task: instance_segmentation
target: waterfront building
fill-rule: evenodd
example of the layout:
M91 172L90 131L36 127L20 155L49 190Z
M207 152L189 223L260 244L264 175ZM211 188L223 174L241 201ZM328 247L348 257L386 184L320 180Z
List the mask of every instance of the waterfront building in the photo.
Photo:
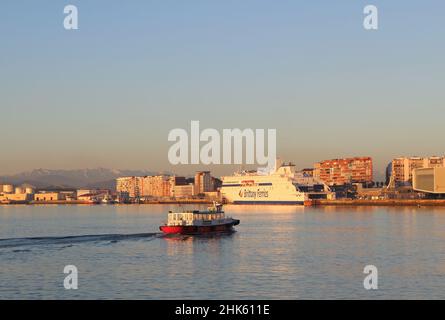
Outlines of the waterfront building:
M413 170L412 175L413 189L417 191L434 194L445 194L445 167L418 168Z
M15 190L14 193L17 194L22 194L26 193L26 191L24 187L18 186L13 190Z
M173 186L172 191L172 196L176 198L190 198L195 194L194 189L194 184L189 184L185 185L177 185Z
M90 202L99 201L110 198L110 190L104 189L80 189L76 191L77 200L88 201Z
M198 172L195 176L195 181L190 187L190 181L184 177L180 176L159 175L139 177L135 176L131 177L121 177L116 179L116 189L119 198L123 198L160 197L187 197L202 193L215 191L215 185L220 185L221 181L212 177L211 176L209 171L204 171L202 172Z
M60 192L62 199L66 200L67 201L73 201L77 200L77 192L75 191L60 191Z
M140 196L140 191L141 181L142 177L138 177L132 176L130 177L120 177L116 179L116 190L118 194L127 194L131 198L135 198Z
M195 175L194 186L195 184L195 194L204 194L205 192L209 192L214 191L214 188L210 171L197 171Z
M80 189L76 191L76 194L78 198L82 196L87 194L104 195L110 195L110 190L106 189Z
M116 179L116 189L119 198L159 197L168 197L172 196L174 192L173 189L176 186L187 186L187 181L185 177L162 175L157 175L155 176L133 177L122 177ZM179 193L186 192L183 190L178 190Z
M5 184L3 185L2 186L2 191L0 192L7 193L13 193L14 191L14 186L11 184Z
M32 185L28 184L24 184L23 183L22 188L24 188L24 193L29 194L33 194L35 193L35 189L37 189Z
M408 186L412 184L413 176L413 170L418 169L424 168L428 168L445 167L445 157L440 157L434 156L432 157L401 157L393 159L391 163L391 176L392 180L396 185L401 186L405 185Z
M33 200L33 194L23 193L0 193L0 203L3 202L28 202Z
M300 171L303 176L306 177L313 177L314 175L314 169L312 168L305 168Z
M96 190L86 189L79 189L76 191L76 195L78 198L86 194L89 194L96 193Z
M77 200L78 200L91 203L99 202L106 197L107 194L95 193L82 193L82 194L77 196Z
M38 202L57 201L61 200L65 200L65 199L64 195L58 192L41 192L34 194L34 201Z
M313 174L314 178L323 182L330 186L335 185L340 185L356 183L363 183L365 184L373 182L373 166L371 157L355 157L353 158L335 159L322 161L314 164L314 169Z
M130 197L128 193L128 192L123 191L125 192L118 192L117 197L117 201L121 203L125 203L130 201Z
M148 176L140 178L140 184L139 188L141 196L146 197L170 197L172 188L175 182L175 177L171 177L167 175L159 175L157 176Z
M171 183L175 186L178 186L187 185L188 183L186 178L182 176L171 176L170 179L171 179Z

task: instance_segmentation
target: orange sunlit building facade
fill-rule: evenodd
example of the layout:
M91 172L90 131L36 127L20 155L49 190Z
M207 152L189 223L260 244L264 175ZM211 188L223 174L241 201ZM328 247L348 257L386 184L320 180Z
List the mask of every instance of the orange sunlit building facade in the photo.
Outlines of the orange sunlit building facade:
M314 178L318 179L329 185L341 185L353 183L371 183L373 180L373 166L371 157L356 157L352 158L325 160L314 164Z

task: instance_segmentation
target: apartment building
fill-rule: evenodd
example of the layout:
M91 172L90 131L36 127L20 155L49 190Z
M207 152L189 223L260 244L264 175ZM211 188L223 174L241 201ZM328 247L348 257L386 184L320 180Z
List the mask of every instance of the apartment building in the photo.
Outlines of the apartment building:
M132 177L122 177L116 179L116 190L118 194L127 196L131 198L148 197L168 197L173 196L173 187L178 186L187 185L185 177L181 177L164 175L158 175L156 176Z
M209 192L214 191L213 181L211 176L210 171L198 171L197 173L196 171L194 183L195 187L194 190L195 194L204 194L205 192Z
M121 177L116 179L116 190L119 194L123 194L127 195L131 198L135 198L140 196L140 179L143 177L137 177L133 176L131 177Z
M391 175L394 182L398 185L411 185L413 177L413 170L417 169L428 168L445 167L445 157L440 157L434 156L432 157L401 157L393 159L391 163Z
M356 157L352 158L337 159L325 160L314 164L313 177L322 181L328 185L341 185L353 183L371 183L373 180L373 165L371 157Z

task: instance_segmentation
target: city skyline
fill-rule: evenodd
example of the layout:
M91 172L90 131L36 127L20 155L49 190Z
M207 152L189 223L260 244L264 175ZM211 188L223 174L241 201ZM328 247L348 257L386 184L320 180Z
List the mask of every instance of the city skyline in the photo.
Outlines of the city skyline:
M0 173L0 183L2 178L8 183L8 177L26 176L30 176L34 174L43 175L50 175L54 174L58 176L64 173L67 173L87 176L91 174L96 177L96 183L100 180L96 176L105 174L113 174L117 177L152 176L163 175L193 177L197 173L205 171L215 173L207 168L212 167L216 167L221 166L233 168L233 171L222 175L215 174L215 177L227 175L244 170L253 170L258 169L251 165L220 165L182 165L187 167L192 166L197 170L183 173L165 170L161 171L156 171L148 169L134 169L130 170L117 168L106 168L102 167L92 168L77 168L73 169L59 168L37 168L30 170L16 173L8 175ZM350 161L359 160L370 161L370 173L367 173L368 177L368 181L381 182L387 180L388 169L395 161L397 164L405 162L404 167L410 167L410 161L414 163L422 163L422 166L429 167L431 162L433 167L437 163L442 164L445 160L445 155L416 156L397 157L390 160L385 168L384 172L375 172L372 157L364 156L358 156L347 158L339 158L325 159L315 162L311 165L306 167L300 167L296 166L296 171L304 171L308 169L317 171L325 163L329 166L330 164L341 165ZM295 163L285 159L277 158L280 163ZM398 177L397 179L402 179L408 181L411 177L405 178ZM406 176L410 176L410 171L402 173ZM413 167L419 167L417 164Z
M435 1L393 3L373 1L380 11L380 30L366 31L362 26L364 0L353 3L308 3L256 1L214 3L199 1L134 2L118 6L108 1L72 1L79 9L79 31L63 30L63 5L54 1L30 2L6 2L0 16L0 35L4 43L0 57L0 126L2 130L0 175L9 175L38 168L71 169L100 167L174 172L180 174L191 174L200 170L210 170L217 176L233 173L240 165L191 165L173 166L168 163L168 132L174 128L187 128L191 120L200 120L204 128L277 128L277 154L284 160L294 162L298 168L312 167L313 163L327 159L372 156L376 174L383 175L388 163L396 157L442 155L443 125L439 116L445 96L441 86L443 82L444 31L439 8L444 5Z

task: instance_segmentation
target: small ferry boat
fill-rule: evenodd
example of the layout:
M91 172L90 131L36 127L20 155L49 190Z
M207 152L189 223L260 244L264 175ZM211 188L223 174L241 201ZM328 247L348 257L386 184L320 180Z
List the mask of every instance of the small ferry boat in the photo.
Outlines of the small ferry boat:
M232 231L234 226L239 224L241 220L234 219L230 217L226 217L224 211L222 211L222 204L214 202L213 206L209 207L207 211L199 211L197 210L181 212L175 212L169 211L168 216L168 220L166 224L159 227L161 231L167 234L199 234L217 232L225 232Z

